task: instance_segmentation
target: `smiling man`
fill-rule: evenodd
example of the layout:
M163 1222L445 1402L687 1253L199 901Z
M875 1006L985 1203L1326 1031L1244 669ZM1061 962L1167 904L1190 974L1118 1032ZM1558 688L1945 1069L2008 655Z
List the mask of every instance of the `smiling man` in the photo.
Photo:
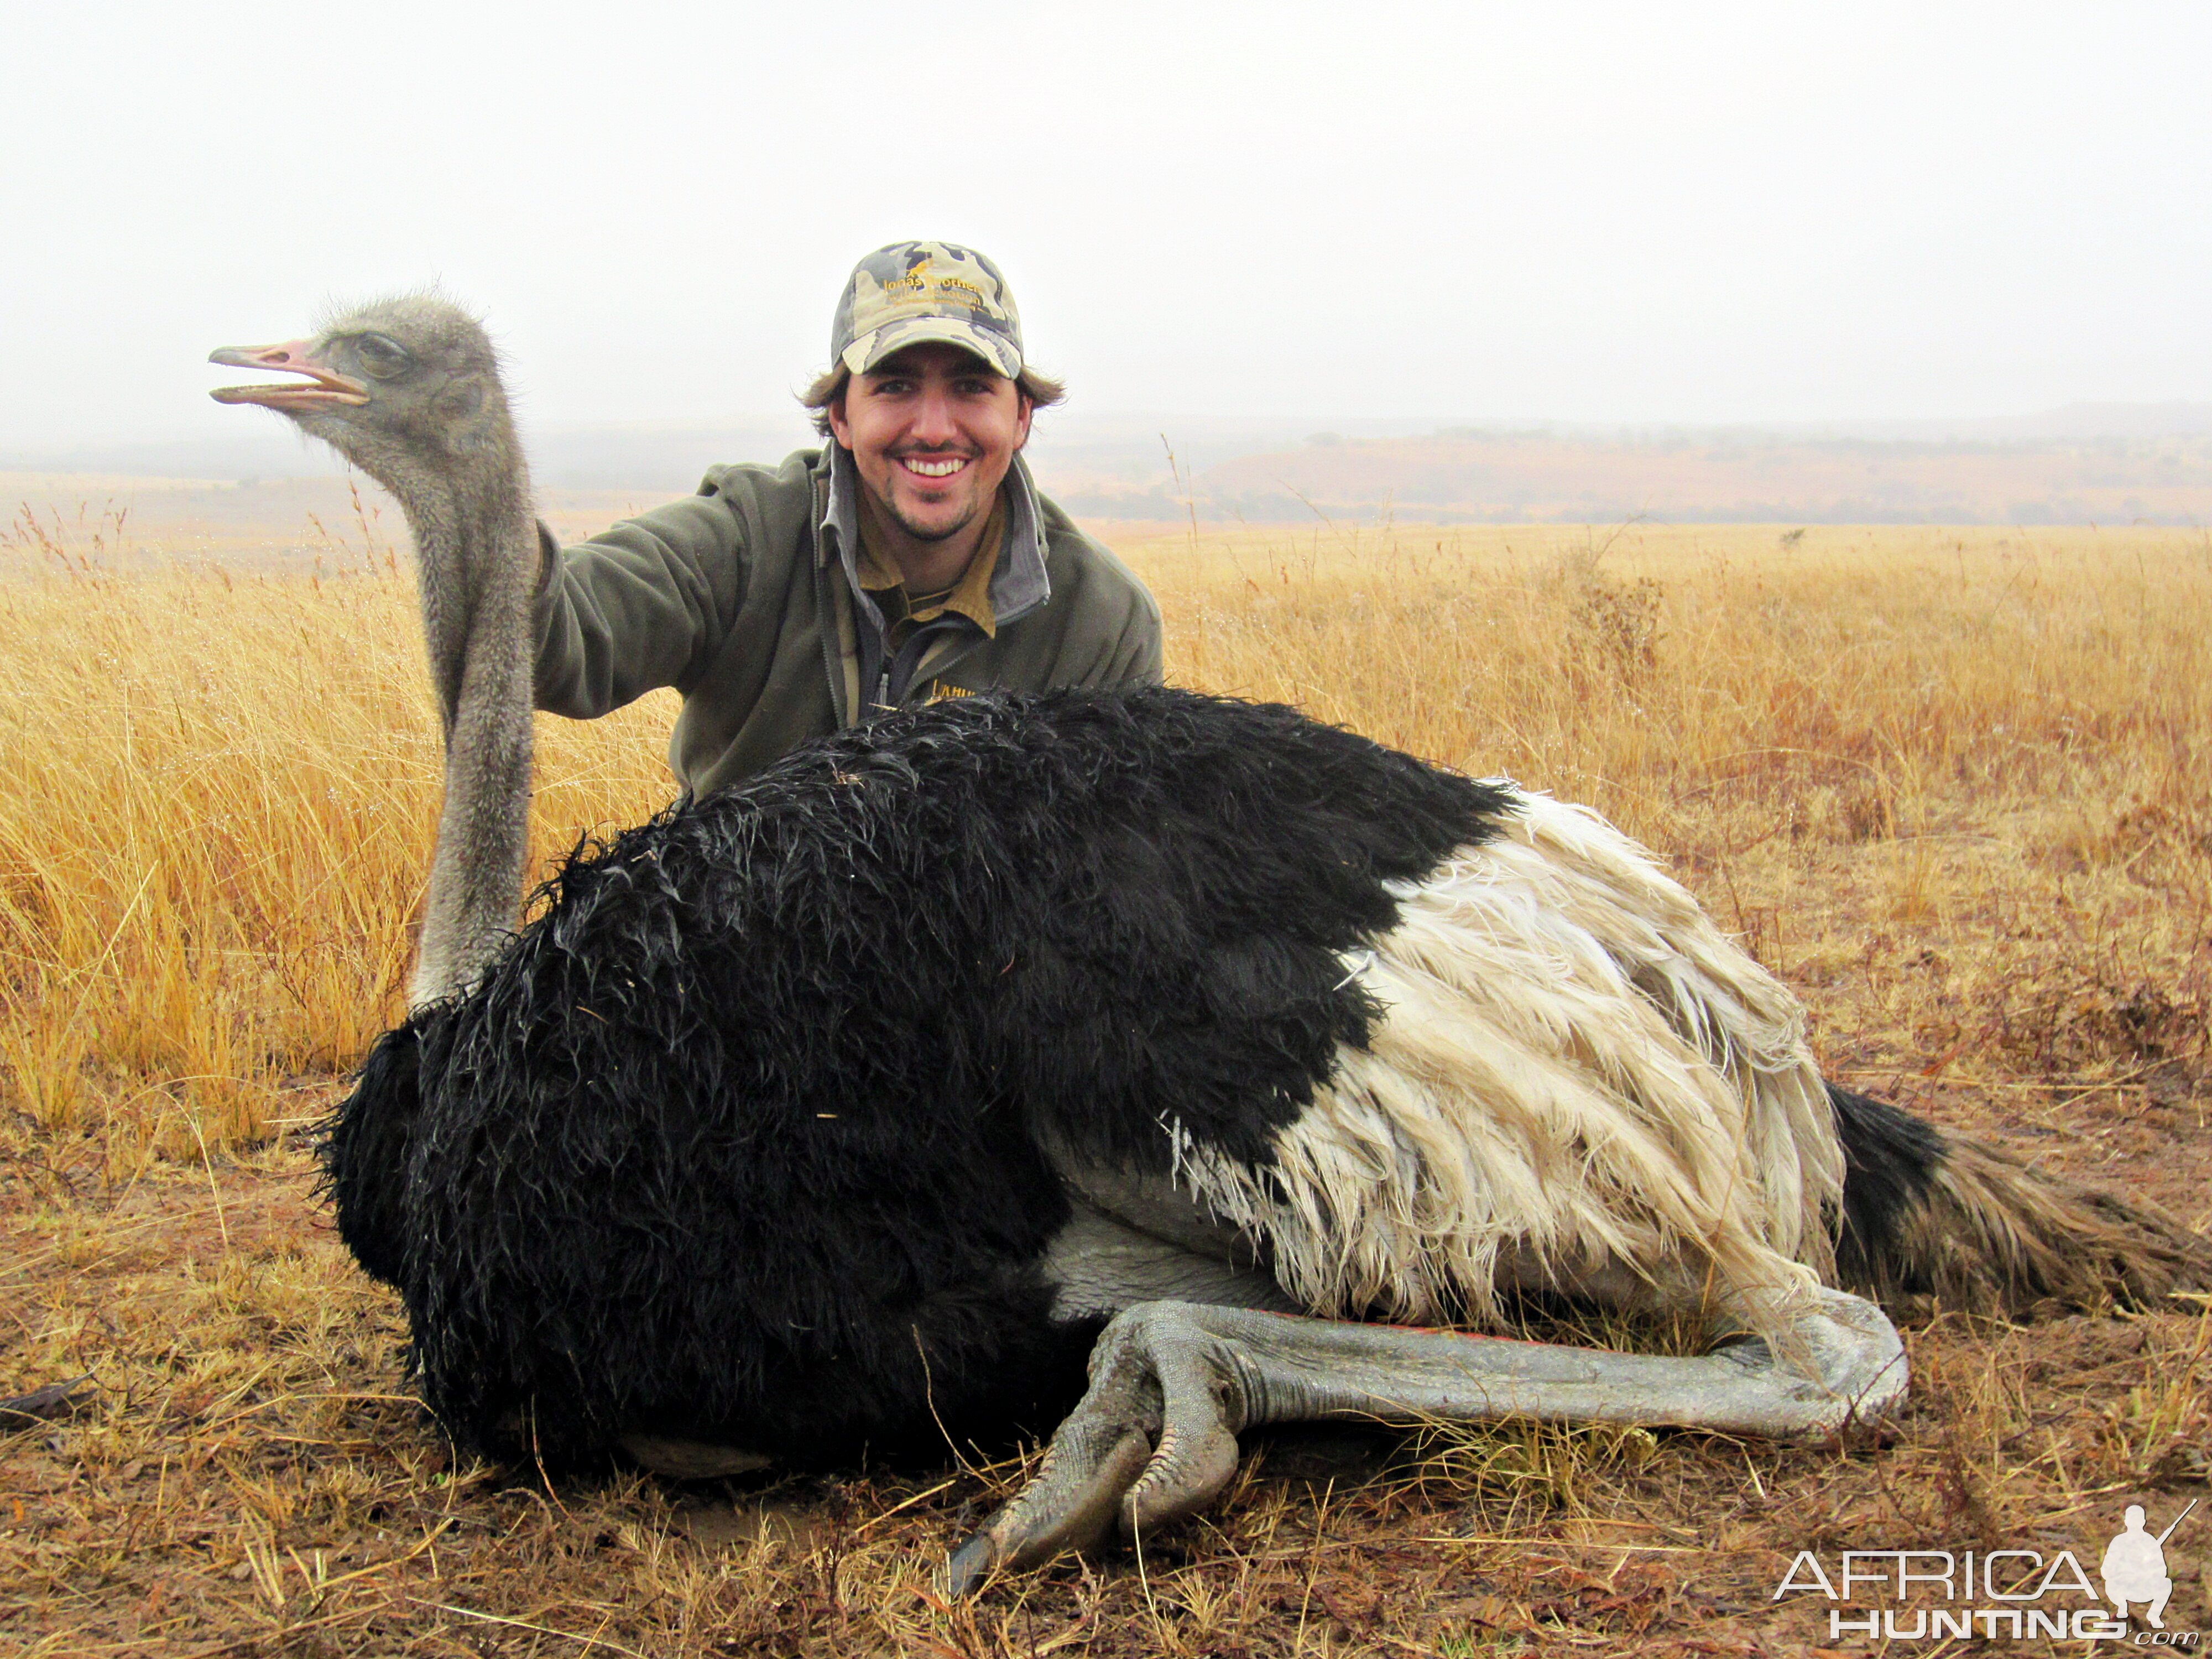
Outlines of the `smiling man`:
M711 468L697 493L562 550L551 544L538 600L538 705L558 714L592 718L664 685L684 695L668 758L680 784L699 796L739 781L803 742L904 706L999 687L1022 690L1158 684L1161 670L1159 613L1142 583L1035 489L1021 456L1036 410L1060 400L1061 388L1026 365L1017 308L996 266L974 251L944 242L902 242L870 253L852 272L832 324L832 364L804 396L827 443L773 466L732 465Z

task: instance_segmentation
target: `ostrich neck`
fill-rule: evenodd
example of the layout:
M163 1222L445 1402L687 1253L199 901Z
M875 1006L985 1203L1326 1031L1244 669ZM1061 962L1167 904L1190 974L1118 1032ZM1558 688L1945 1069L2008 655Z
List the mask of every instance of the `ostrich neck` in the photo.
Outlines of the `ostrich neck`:
M508 613L506 575L526 574L536 557L534 524L526 511L529 495L526 477L501 476L487 467L481 477L409 468L381 479L399 500L416 550L420 600L429 666L447 741L451 745L467 663L495 649L520 649L522 641L510 632L522 620Z
M538 550L526 469L510 441L500 447L507 460L457 471L398 467L384 480L399 499L416 544L424 633L446 743L445 792L425 899L420 953L409 994L414 1008L466 989L489 963L512 930L526 857L534 643L529 624Z

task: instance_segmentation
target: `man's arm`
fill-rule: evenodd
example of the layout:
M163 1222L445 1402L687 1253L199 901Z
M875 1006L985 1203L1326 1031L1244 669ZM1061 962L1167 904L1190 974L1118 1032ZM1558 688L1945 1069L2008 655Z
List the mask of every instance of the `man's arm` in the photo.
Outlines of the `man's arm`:
M688 691L718 651L742 599L749 564L740 519L713 488L712 476L702 493L621 523L576 546L557 550L541 525L549 558L537 599L536 702L541 709L578 719L598 717L662 686Z
M1104 643L1089 670L1072 684L1097 687L1152 686L1163 683L1162 623L1157 603L1141 582L1122 572L1127 579L1126 612L1120 627Z
M1098 672L1085 683L1102 686L1150 686L1162 684L1164 677L1161 621L1149 593L1140 592L1144 603L1136 608L1120 638L1102 660Z

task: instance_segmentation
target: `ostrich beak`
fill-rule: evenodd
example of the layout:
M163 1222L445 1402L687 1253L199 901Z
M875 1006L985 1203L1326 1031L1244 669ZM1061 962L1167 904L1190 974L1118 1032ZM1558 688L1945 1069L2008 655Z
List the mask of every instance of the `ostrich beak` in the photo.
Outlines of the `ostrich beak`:
M212 398L225 404L253 404L283 411L312 410L338 405L362 405L370 401L367 386L317 361L312 354L313 342L302 339L267 346L222 348L210 354L210 363L277 371L307 376L314 384L274 382L223 387L210 392Z

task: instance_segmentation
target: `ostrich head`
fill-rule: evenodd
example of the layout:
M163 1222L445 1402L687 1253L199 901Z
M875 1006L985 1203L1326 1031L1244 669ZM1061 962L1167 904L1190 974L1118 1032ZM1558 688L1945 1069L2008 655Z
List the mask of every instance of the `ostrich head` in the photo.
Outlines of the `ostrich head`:
M502 477L514 467L515 447L495 352L478 321L452 303L425 295L383 300L335 316L313 337L269 346L223 348L210 354L212 363L284 372L306 380L222 387L210 393L219 403L257 404L277 410L312 435L326 441L407 502L427 483L449 493L474 473Z

